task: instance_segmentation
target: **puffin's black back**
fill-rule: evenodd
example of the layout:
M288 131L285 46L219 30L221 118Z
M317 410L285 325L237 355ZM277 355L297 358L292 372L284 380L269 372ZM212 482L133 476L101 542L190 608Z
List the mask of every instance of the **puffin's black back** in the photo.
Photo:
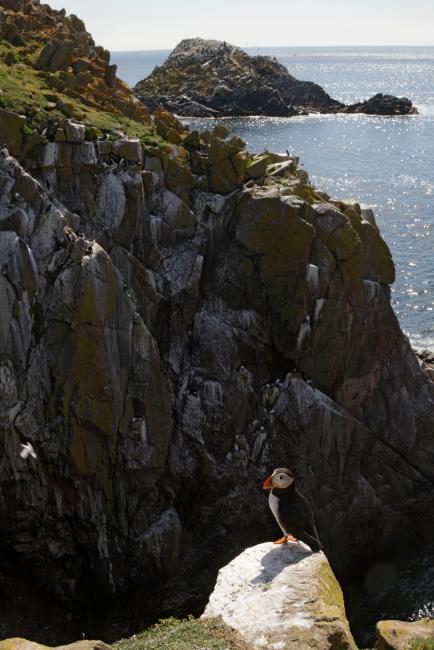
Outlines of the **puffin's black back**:
M313 510L309 502L295 487L294 482L288 488L272 488L269 498L269 505L279 525L284 532L292 534L298 539L306 543L315 552L323 548L318 536L315 525Z

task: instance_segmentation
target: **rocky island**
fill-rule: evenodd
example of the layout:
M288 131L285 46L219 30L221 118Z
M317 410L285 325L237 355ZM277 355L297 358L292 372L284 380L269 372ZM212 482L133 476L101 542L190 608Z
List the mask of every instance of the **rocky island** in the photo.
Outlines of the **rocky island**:
M376 115L410 115L418 112L410 100L380 93L366 101L347 106L331 98L317 83L296 80L276 58L267 56L251 56L238 47L219 41L197 38L182 40L161 66L156 67L148 77L137 83L133 93L152 111L161 106L181 116L213 117L259 115L289 117L312 112L327 113L362 113Z
M202 614L220 568L244 549L273 538L274 526L259 481L284 459L312 502L328 562L345 589L356 571L388 553L405 553L408 540L432 536L433 518L434 385L428 356L421 367L390 306L390 288L395 276L393 261L370 208L354 200L333 198L314 186L294 155L250 154L243 140L220 126L202 133L190 131L165 109L157 109L153 118L116 77L107 52L97 47L80 20L33 0L1 0L0 89L0 316L0 638L23 636L55 646L83 637L114 641L166 615ZM21 456L22 446L31 444L35 455Z

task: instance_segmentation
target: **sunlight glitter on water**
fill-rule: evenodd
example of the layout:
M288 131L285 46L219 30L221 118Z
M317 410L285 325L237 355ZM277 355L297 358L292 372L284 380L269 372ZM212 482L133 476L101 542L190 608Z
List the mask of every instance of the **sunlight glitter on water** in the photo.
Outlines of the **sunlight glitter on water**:
M222 120L228 128L240 134L251 151L258 152L265 149L283 152L287 150L300 157L300 163L309 171L313 184L336 198L354 198L373 207L382 234L391 249L397 270L397 277L392 294L394 307L403 328L416 347L434 347L434 320L432 310L434 303L434 273L433 269L434 233L434 119L422 116L384 118L361 115L310 115L293 118L269 118L259 117ZM188 120L192 128L206 129L216 124L212 120Z
M434 347L434 113L434 47L304 47L288 48L246 48L249 53L276 56L296 78L314 81L324 87L331 96L346 103L358 101L379 92L408 96L419 109L420 115L397 117L379 117L360 115L312 115L293 118L275 118L253 117L222 120L227 126L241 135L251 151L258 152L266 149L283 153L287 150L300 157L300 163L307 169L314 184L334 197L354 198L373 207L383 236L391 249L397 270L397 278L392 290L393 304L402 326L416 347ZM151 72L153 67L162 63L169 51L113 53L113 61L119 64L119 75L132 85ZM205 129L216 126L216 121L193 119L188 121L193 128Z

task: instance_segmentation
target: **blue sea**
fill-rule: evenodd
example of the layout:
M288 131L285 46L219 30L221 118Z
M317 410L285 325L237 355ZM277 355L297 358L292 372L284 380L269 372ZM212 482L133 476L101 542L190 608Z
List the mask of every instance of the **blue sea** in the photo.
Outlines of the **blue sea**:
M250 151L259 152L266 148L278 152L289 151L298 156L316 186L334 197L354 198L372 206L384 238L391 248L397 271L397 278L392 290L393 303L402 327L416 348L434 348L434 47L283 47L279 48L247 48L250 54L274 55L297 78L317 82L333 97L346 103L352 103L381 92L409 97L418 108L420 115L405 117L389 117L314 115L292 118L258 118L226 119L222 121L246 140ZM132 86L164 61L169 50L135 52L114 52L111 60L118 65L118 75ZM195 128L208 129L210 120L192 119L188 123Z

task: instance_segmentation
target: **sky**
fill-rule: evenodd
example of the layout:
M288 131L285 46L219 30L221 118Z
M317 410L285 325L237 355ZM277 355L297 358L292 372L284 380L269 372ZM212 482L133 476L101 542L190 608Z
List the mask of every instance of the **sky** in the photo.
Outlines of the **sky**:
M172 49L183 38L201 37L223 40L242 47L250 46L401 45L434 45L434 0L199 0L45 0L55 9L65 8L68 14L75 13L83 20L97 43L112 51L158 49Z

